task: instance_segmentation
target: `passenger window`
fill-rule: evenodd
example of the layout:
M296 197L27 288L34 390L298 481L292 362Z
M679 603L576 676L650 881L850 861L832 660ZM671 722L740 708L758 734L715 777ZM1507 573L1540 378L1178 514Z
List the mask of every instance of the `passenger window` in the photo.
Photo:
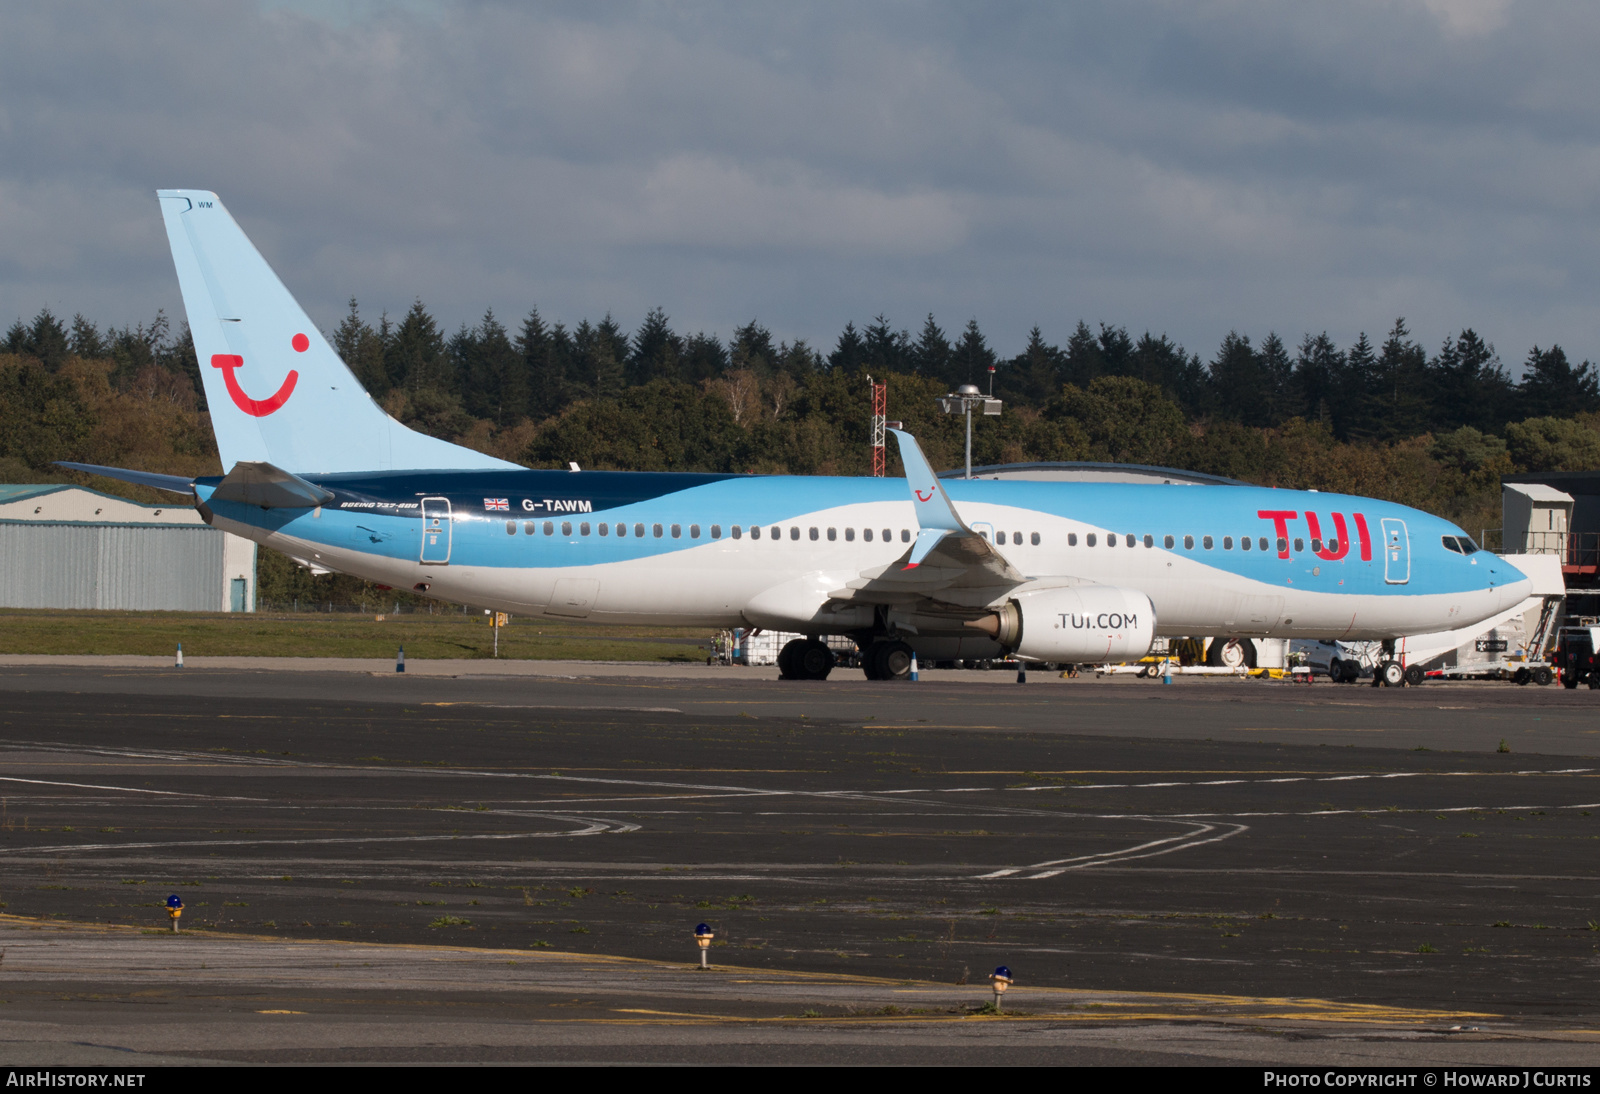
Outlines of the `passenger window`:
M796 541L800 539L800 529L797 525L790 528L790 537L791 541Z
M717 540L721 538L722 533L721 526L717 524L713 524L710 528L710 535L713 540Z
M671 538L681 538L682 532L681 524L672 524L670 528Z
M862 537L865 542L873 542L873 530L869 528L862 529Z
M1107 535L1106 539L1108 547L1116 547L1118 543L1118 538L1116 534L1112 533Z
M598 532L601 536L605 536L609 535L609 525L605 523L600 523L597 527Z
M1251 550L1252 546L1251 538L1248 536L1240 537L1240 545L1242 550L1247 551Z
M626 537L627 533L627 525L624 523L618 523L616 526L616 533L617 537L622 538Z
M883 529L882 534L882 538L884 542L891 542L892 538L892 529Z
M1269 540L1265 537L1259 537L1258 544L1260 550L1265 551L1269 549Z
M561 535L565 537L570 537L572 534L572 526L570 522L563 522L561 526Z
M1069 547L1075 547L1077 544L1077 533L1069 533L1067 538Z
M700 538L701 530L700 526L697 524L691 524L689 530L691 540Z
M526 535L532 535L536 534L537 526L535 522L525 522L523 526L525 536Z
M1288 549L1288 543L1287 539L1280 537L1277 541L1277 548L1279 553L1282 554L1286 553Z
M815 526L811 526L808 533L810 541L817 541L820 537L819 529Z
M585 537L590 535L591 529L589 523L583 521L580 525L580 535Z
M1297 553L1304 552L1304 541L1300 538L1296 538L1294 541L1294 548Z
M1041 541L1039 533L1035 532L1031 534L1030 540L1032 545L1039 545Z
M1153 548L1154 544L1154 540L1153 536L1146 534L1143 538L1144 546L1147 548Z
M1191 535L1185 535L1183 542L1185 550L1190 550L1194 549L1194 537Z
M742 537L741 527L736 525L731 527L730 531L733 539L737 540Z
M1323 544L1321 538L1313 538L1311 541L1311 547L1313 552L1321 552L1323 549Z
M1213 549L1214 545L1213 537L1209 536L1204 536L1202 539L1202 545L1204 549L1209 550Z
M996 541L997 545L1006 545L1007 541L1007 534L1003 531L998 531L996 534Z
M1125 546L1132 548L1136 546L1136 537L1132 534L1127 534L1125 537Z
M507 535L516 535L516 521L507 521L505 524Z
M1097 546L1097 533L1087 533L1085 539L1086 545L1091 548Z
M1175 544L1175 538L1171 535L1165 535L1163 541L1164 548L1169 550L1174 548Z
M1233 539L1230 535L1223 538L1223 550L1231 550L1233 547Z
M837 541L837 529L832 527L828 528L826 533L828 541Z
M658 523L652 525L652 533L655 538L661 538L663 535L663 526Z
M782 539L782 531L780 526L773 526L770 531L770 538L775 541Z
M845 530L845 538L847 542L853 542L856 537L854 527L847 527Z
M908 529L901 529L901 542L910 542L912 537Z

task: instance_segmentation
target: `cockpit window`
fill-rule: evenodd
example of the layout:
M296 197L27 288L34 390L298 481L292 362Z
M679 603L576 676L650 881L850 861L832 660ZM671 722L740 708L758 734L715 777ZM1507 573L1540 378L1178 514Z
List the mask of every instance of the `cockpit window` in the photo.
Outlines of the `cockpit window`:
M1481 548L1468 536L1460 536L1444 535L1442 539L1442 544L1446 549L1459 554L1468 555L1478 552Z

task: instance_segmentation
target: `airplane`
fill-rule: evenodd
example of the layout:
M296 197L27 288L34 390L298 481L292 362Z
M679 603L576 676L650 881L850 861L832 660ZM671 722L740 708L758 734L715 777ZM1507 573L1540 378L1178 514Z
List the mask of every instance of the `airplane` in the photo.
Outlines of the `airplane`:
M778 658L784 679L825 679L836 661L822 637L847 634L858 643L868 679L905 679L912 660L1013 656L1025 662L1098 663L1141 658L1157 636L1219 636L1237 650L1254 638L1378 639L1453 629L1494 616L1529 596L1530 579L1446 520L1400 505L1362 497L1252 487L940 479L911 434L894 429L906 479L529 469L411 430L389 416L359 383L214 194L196 190L157 191L225 474L192 478L73 463L63 466L187 495L207 523L288 555L316 572L334 571L472 606L524 615L634 624L758 628L799 633ZM1379 673L1384 683L1402 685L1405 666L1389 659Z

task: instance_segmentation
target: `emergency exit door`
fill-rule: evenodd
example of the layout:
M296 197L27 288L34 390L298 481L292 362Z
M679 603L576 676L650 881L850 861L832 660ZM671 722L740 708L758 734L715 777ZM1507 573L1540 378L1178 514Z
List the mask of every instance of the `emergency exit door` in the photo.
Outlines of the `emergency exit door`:
M1394 518L1384 518L1381 522L1384 550L1385 579L1388 584L1403 584L1409 581L1409 541L1407 529L1404 521Z
M449 562L451 550L451 511L449 499L444 498L424 498L422 504L423 533L420 562L443 565Z

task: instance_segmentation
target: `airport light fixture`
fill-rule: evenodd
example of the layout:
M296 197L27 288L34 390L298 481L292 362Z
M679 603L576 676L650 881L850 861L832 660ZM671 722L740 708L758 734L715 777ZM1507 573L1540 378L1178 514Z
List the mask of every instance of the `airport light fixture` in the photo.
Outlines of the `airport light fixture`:
M946 414L964 413L966 418L965 478L971 480L972 456L972 417L974 409L978 407L985 416L997 416L1001 414L1002 401L985 395L974 384L962 384L953 392L935 400Z
M700 923L694 928L694 934L700 950L700 966L703 970L708 968L708 950L714 935L708 924Z
M180 897L176 894L170 894L166 901L167 912L169 916L173 933L179 933L179 920L184 905Z
M989 978L992 985L994 996L994 1007L997 1013L1002 1009L1002 999L1009 986L1013 983L1011 972L1008 967L1003 965L996 968Z

